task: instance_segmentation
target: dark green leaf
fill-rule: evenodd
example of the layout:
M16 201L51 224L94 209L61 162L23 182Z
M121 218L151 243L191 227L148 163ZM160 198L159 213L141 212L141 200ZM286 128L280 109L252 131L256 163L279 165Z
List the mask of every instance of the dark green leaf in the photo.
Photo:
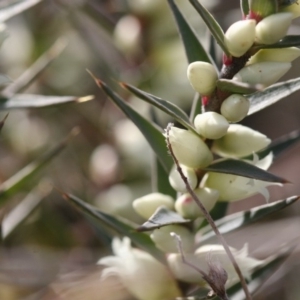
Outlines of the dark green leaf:
M289 183L289 181L277 176L270 173L242 160L228 159L221 159L210 165L203 170L212 172L221 173L231 174L254 179L270 182L285 183Z
M256 207L252 209L232 214L216 221L215 223L219 230L221 234L225 234L241 228L252 223L256 222L261 219L273 213L285 208L299 200L299 196L294 196L283 200L281 200ZM207 240L215 236L214 230L213 232L210 226L205 226L198 232L201 236L201 243L207 243Z
M115 93L102 81L91 74L94 79L96 83L110 98L127 116L128 118L132 120L142 133L147 140L150 145L160 161L167 173L170 171L173 164L172 158L170 156L167 151L166 142L161 130L156 126L142 116L138 113L125 102L120 96Z
M0 23L2 23L6 21L12 17L19 14L42 1L40 0L24 0L20 2L18 2L12 5L8 5L0 10Z
M224 202L218 201L214 207L210 212L210 214L214 221L220 219L226 215L227 210L228 206L228 202Z
M246 83L236 81L225 79L220 79L218 80L217 80L216 84L219 89L227 91L234 93L241 94L248 94L256 92L259 90L263 89L263 86L257 85L250 85Z
M266 157L265 156L272 151L275 158L300 141L300 130L296 130L273 141L266 149L262 151L257 153L259 157L260 158Z
M272 14L274 14L278 11L278 7L277 0L249 0L250 10L252 12L264 18Z
M242 12L242 13L244 17L248 15L249 11L249 0L240 0L240 5Z
M253 48L258 50L259 49L265 49L272 48L270 49L276 48L280 48L295 47L299 47L300 45L300 35L293 35L289 36L286 36L282 39L276 43L271 45L261 45L259 44L254 46Z
M151 217L143 224L137 229L140 232L149 231L169 225L178 224L185 224L191 222L191 220L184 219L183 217L175 212L170 210L163 206L162 206L157 208L157 209Z
M153 181L153 185L155 188L155 190L163 194L169 195L173 198L177 197L176 196L176 192L172 187L170 184L168 177L169 175L165 170L159 161L155 156L154 163L155 165L153 169L154 169L151 178Z
M267 88L263 91L254 93L254 94L247 96L251 104L250 109L248 115L255 113L269 106L290 95L299 90L300 90L300 76L298 78L275 84Z
M264 265L256 269L253 273L250 281L248 285L249 290L252 294L260 288L263 283L271 276L275 273L275 272L280 266L288 257L291 253L294 247L284 248L278 253L270 258L268 262ZM238 283L226 291L230 300L246 300L245 295L240 283Z
M199 93L196 93L194 97L192 106L190 114L190 119L192 123L197 115L202 113L202 99Z
M16 109L31 108L36 108L50 106L63 104L71 102L79 103L88 101L93 99L93 96L80 97L68 96L51 96L39 95L21 94L17 94L10 97L5 97L0 95L0 110Z
M277 0L280 6L288 6L294 4L292 3L296 3L299 1L297 0Z
M78 129L76 128L69 134L70 135L53 148L39 157L35 160L26 166L17 173L4 182L0 186L0 207L7 201L9 197L16 193L20 191L24 185L34 177L38 171L39 171L44 167L65 148L68 144L71 138L72 138L78 134Z
M8 98L25 89L37 78L56 57L60 55L67 45L66 40L60 38L41 56L35 61L33 65L28 68L23 74L11 83L11 79L10 82L11 84L6 87L1 93L4 96ZM2 80L0 76L0 85L1 87Z
M231 56L224 42L224 33L221 27L211 14L206 10L198 0L189 0L190 2L200 15L219 45L223 51L227 56Z
M5 239L30 216L40 204L45 197L51 192L52 188L50 184L46 182L42 182L32 191L15 207L9 213L5 215L3 219L1 228L2 234L2 238Z
M174 104L170 102L157 97L143 91L129 84L123 83L121 83L121 86L127 89L135 95L141 99L147 102L163 111L174 118L177 121L185 127L189 129L195 133L198 134L195 130L193 126L191 124L188 117L184 111L180 108Z
M188 61L190 63L197 61L202 61L212 63L212 60L209 55L205 50L196 35L192 28L191 28L173 0L168 0L171 9L176 21L178 28L179 33L183 43Z
M94 224L101 227L104 224L115 230L119 234L127 236L139 247L152 255L161 262L165 263L165 258L163 253L155 247L154 243L148 235L143 233L139 233L135 230L138 229L128 221L113 216L106 213L102 212L96 208L73 195L64 193L63 195L65 199L71 202L81 211L88 214L90 216L95 220Z

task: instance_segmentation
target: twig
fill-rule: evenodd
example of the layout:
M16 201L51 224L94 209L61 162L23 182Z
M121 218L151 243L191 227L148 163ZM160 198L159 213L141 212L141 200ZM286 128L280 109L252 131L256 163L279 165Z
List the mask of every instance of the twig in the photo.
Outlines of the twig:
M166 129L166 140L168 149L176 165L177 170L179 173L186 186L187 190L200 209L203 214L215 233L217 237L223 246L225 251L233 266L239 278L247 300L252 300L248 287L240 269L228 245L226 241L219 231L213 219L200 200L194 192L189 183L183 172L175 155L174 154L172 147L169 140L169 132L173 124L169 123Z

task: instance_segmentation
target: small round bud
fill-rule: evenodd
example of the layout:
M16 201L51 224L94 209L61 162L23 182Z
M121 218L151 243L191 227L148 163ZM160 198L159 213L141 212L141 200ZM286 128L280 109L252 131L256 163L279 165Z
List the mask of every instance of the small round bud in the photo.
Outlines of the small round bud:
M238 124L231 124L225 136L219 139L214 141L213 147L213 151L219 155L225 157L244 157L252 154L265 148L270 144L271 140L264 135L257 131L251 129L245 126Z
M180 236L180 237L182 241L182 247L184 252L193 252L194 250L194 235L185 227L178 225L168 225L154 230L150 236L153 241L157 247L161 250L166 253L176 253L178 252L176 240L169 233L173 232Z
M177 170L176 165L174 165L169 175L169 181L171 186L177 191L183 193L187 191L186 186L178 171ZM198 180L195 172L194 169L182 165L180 166L184 175L187 179L189 184L192 189L196 188Z
M238 122L245 118L247 116L250 106L250 102L248 99L241 95L237 94L232 94L232 95L225 99L222 104L221 107L221 113L228 121L233 122Z
M163 206L164 206L172 210L173 210L174 206L174 199L170 196L159 193L153 193L146 195L133 201L133 207L134 209L138 214L146 219L148 219L151 217L158 207Z
M208 147L203 141L202 139L195 134L187 130L181 129L174 127L172 127L169 132L169 141L171 145L174 154L180 163L191 168L201 168L205 167L211 163L213 159L213 155Z
M255 32L256 40L258 43L270 45L268 44L274 44L285 36L291 23L293 16L291 13L276 13L265 18L256 25Z
M231 55L235 57L239 57L246 53L250 48L253 44L255 39L255 30L256 20L242 20L232 24L225 33L225 37L224 41Z
M204 137L210 139L217 139L225 135L229 126L229 124L227 120L221 115L215 112L204 112L206 113L199 114L195 117L194 122L195 127L197 132Z
M288 72L291 67L291 62L260 62L247 66L242 69L234 76L233 80L244 82L252 85L259 84L266 86L268 86L278 81L282 76Z
M209 95L214 91L216 84L216 80L218 79L218 75L213 65L209 63L205 62L198 61L191 63L188 67L187 72L187 76L189 80L190 83L195 91L202 95Z
M296 47L288 47L290 48L274 49L262 49L258 51L255 55L250 58L247 64L248 65L256 63L269 61L270 62L291 62L300 56L300 49Z
M181 196L176 200L175 205L175 210L181 215L185 218L190 219L195 219L199 217L203 217L203 213L202 212L190 194L186 193ZM219 192L217 190L208 188L199 188L194 191L197 196L200 200L206 209L209 211L214 207L217 201L219 196Z

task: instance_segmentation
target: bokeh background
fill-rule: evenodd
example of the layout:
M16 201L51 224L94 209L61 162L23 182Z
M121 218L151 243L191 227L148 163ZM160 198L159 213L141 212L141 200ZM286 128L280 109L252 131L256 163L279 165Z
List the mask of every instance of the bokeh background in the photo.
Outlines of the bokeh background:
M34 62L54 45L64 49L24 92L33 94L82 96L95 95L95 100L84 103L74 103L45 108L10 111L1 133L0 156L0 180L4 182L22 168L66 137L73 128L80 128L80 132L68 145L65 150L56 157L25 186L9 200L1 211L2 231L7 216L28 198L38 194L38 203L27 219L16 227L2 241L0 251L0 299L10 300L17 299L92 299L131 299L116 280L100 282L100 269L95 264L99 258L109 253L110 246L107 238L99 232L95 231L87 219L62 198L61 192L71 193L108 212L128 218L138 223L142 221L131 208L131 201L151 191L151 164L153 155L144 138L135 127L100 91L86 70L90 70L116 90L140 113L165 127L170 119L127 93L118 86L118 81L125 81L181 106L187 112L195 95L186 78L187 63L171 12L166 1L158 0L44 0L25 12L12 18L6 22L8 37L0 48L0 72L15 80L31 67ZM239 248L249 241L250 253L260 259L274 253L282 243L297 243L300 236L299 205L295 204L265 221L228 236L229 244ZM300 111L299 92L290 97L246 119L245 124L274 139L300 128ZM300 274L299 247L295 247L294 253L286 263L262 288L254 299L298 299L300 295L298 280ZM279 157L271 168L272 172L290 180L292 184L281 187L270 187L271 201L282 199L300 193L300 144ZM225 31L231 23L240 19L239 1L206 0L201 2L213 13ZM188 1L178 0L177 4L194 28L202 42L207 46L208 34L203 23ZM230 213L265 203L263 197L258 196L230 205ZM300 63L296 61L292 69L282 80L299 76ZM299 21L295 20L290 30L290 34L299 34ZM2 0L0 6L16 2Z

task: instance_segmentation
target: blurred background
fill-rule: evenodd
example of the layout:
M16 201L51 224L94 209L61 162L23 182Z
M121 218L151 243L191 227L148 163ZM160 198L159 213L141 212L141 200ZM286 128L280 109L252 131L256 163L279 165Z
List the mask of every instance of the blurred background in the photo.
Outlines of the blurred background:
M79 299L131 299L117 281L100 283L100 269L94 265L99 258L110 253L109 239L100 232L95 231L87 219L62 198L61 192L71 193L107 212L128 218L138 223L143 222L131 209L131 201L151 191L151 164L153 155L144 138L131 122L100 91L86 70L89 70L119 92L138 112L165 127L170 120L167 116L153 109L121 89L117 82L123 81L177 104L188 112L195 95L186 78L187 62L167 0L45 0L6 22L8 37L0 48L0 72L6 75L13 81L29 70L36 60L54 46L55 52L61 52L24 92L29 94L86 96L95 94L95 100L84 103L74 103L38 109L11 110L1 133L0 158L0 179L3 183L22 168L65 138L73 128L80 128L80 133L69 143L67 147L21 189L12 196L1 211L2 232L7 232L0 247L0 299ZM239 248L249 241L250 253L261 259L273 253L280 244L298 241L300 234L299 205L295 204L265 221L229 235L227 239L232 246ZM300 128L300 103L298 93L246 119L245 124L274 139ZM300 289L297 280L300 274L299 249L296 248L291 258L266 284L254 299L299 299ZM270 187L271 201L282 199L300 193L299 178L300 158L298 145L279 157L271 168L271 172L288 179L292 184L281 187ZM226 31L231 23L240 19L239 1L206 0L200 2L210 10ZM203 44L208 47L208 33L202 21L188 1L178 0L177 4L194 28ZM7 231L10 216L19 207L26 209L26 203L35 203L27 219ZM229 213L251 208L264 203L263 197L258 196L230 205ZM292 69L282 80L299 76L300 63L296 60ZM290 30L290 34L299 34L299 21L295 20ZM19 1L1 0L0 6L14 3ZM6 112L2 112L0 118L4 118Z

